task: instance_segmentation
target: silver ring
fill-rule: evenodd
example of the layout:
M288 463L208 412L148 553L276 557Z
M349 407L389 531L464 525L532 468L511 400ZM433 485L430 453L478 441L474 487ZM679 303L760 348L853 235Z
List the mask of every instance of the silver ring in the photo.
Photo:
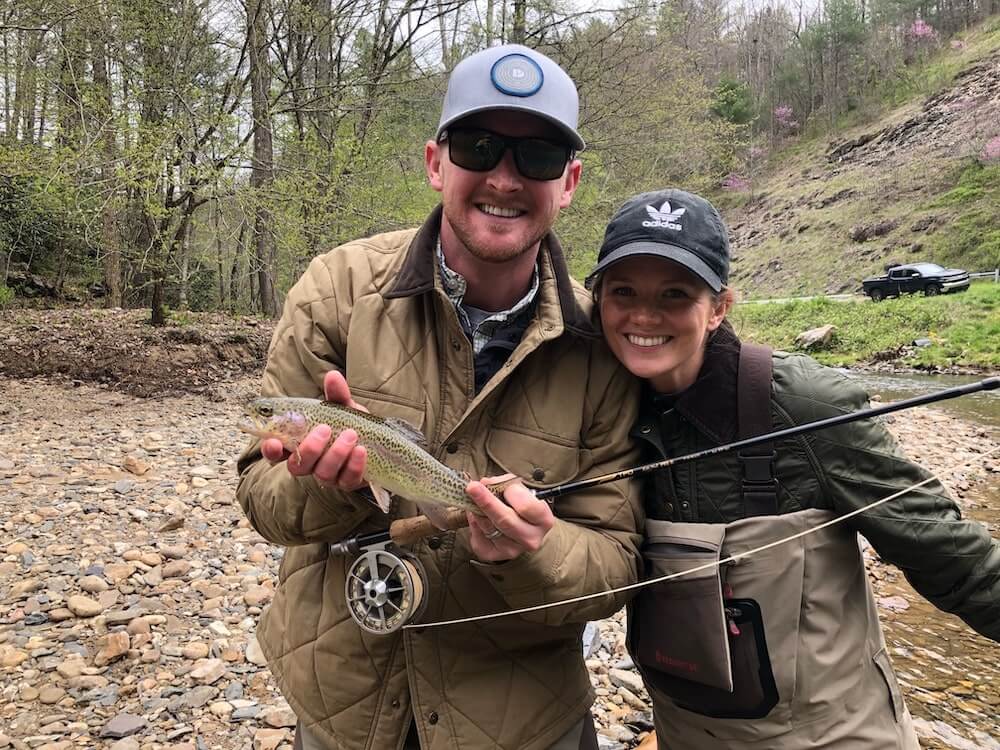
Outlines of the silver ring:
M498 528L494 528L492 532L488 533L484 533L485 538L491 540L495 539L501 536L503 536L503 532Z

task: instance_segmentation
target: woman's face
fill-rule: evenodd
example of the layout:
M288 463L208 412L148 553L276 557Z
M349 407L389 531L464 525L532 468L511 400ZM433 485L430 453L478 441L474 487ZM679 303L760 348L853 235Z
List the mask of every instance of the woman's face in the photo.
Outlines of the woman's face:
M631 373L647 380L658 392L669 393L678 392L694 383L702 364L706 337L722 323L729 306L728 298L724 294L717 304L709 287L699 278L678 264L653 256L635 256L614 264L604 274L599 297L600 314L605 338L616 356Z

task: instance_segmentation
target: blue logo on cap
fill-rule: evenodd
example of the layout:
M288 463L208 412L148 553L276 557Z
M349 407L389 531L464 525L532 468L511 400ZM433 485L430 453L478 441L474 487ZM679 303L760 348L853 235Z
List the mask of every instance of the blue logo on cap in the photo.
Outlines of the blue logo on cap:
M541 88L544 77L540 66L533 60L523 54L515 53L504 56L491 67L491 80L495 88L502 93L513 96L526 97L533 95Z

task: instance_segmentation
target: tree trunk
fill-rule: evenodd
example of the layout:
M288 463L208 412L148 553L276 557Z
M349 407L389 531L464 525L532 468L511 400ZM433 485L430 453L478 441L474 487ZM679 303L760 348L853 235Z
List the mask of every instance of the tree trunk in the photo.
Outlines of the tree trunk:
M253 240L259 277L260 299L260 312L272 318L278 314L278 302L275 284L276 255L271 216L268 206L273 179L273 149L270 104L271 71L266 32L268 15L267 0L249 0L247 4L248 22L247 26L253 125L253 153L250 184L254 202Z
M21 138L24 143L30 144L34 138L37 89L37 60L42 50L43 37L41 32L25 32L27 38L24 43L26 47L24 60L19 67L17 79L15 83L14 108L12 115L15 137L18 125L21 124Z
M335 99L332 94L335 84L333 65L333 22L331 10L331 0L315 0L314 12L317 26L316 35L314 98L318 111L315 119L317 132L320 142L324 144L328 159L332 160L335 137L333 130L334 118L332 112Z
M83 76L83 40L79 23L74 17L64 21L61 42L62 55L60 60L58 111L58 144L75 150L81 143L81 109L83 105L80 83Z
M164 301L164 280L161 276L157 276L153 281L151 301L151 314L150 323L157 327L166 325L166 313ZM162 258L163 253L162 249L162 242L159 238L155 241L161 246L156 252L157 257Z
M183 227L177 252L179 268L178 291L178 310L189 310L190 268L191 224L188 220Z
M121 245L116 218L120 209L119 193L115 175L115 165L117 154L115 127L113 123L113 101L107 63L107 51L104 39L107 30L105 17L101 13L91 35L92 64L94 84L96 89L93 108L97 127L101 132L103 158L99 169L102 183L108 186L110 192L103 204L101 222L101 256L103 260L104 285L107 291L105 306L111 308L122 307Z
M216 250L216 264L219 299L219 309L227 309L229 307L226 295L224 264L224 257L220 221L220 204L216 193L213 203L213 233L215 238Z
M494 0L487 0L486 7L485 32L485 41L487 47L492 46L494 38L494 15L495 11L494 4Z
M234 313L239 307L242 290L240 267L245 258L246 236L247 225L245 220L241 222L237 241L233 256L230 272L230 281L229 290L230 308Z
M151 302L151 322L155 327L166 324L165 289L167 279L168 249L165 234L170 222L168 202L173 193L173 187L168 190L165 186L164 168L161 161L152 159L142 165L147 185L140 188L137 198L140 203L141 226L138 233L140 257L149 257L145 264L152 289ZM151 16L148 25L142 29L139 40L142 63L142 89L140 127L150 127L154 133L164 121L167 113L167 94L171 90L170 73L171 67L164 44L165 22L163 16ZM162 207L164 215L158 222L150 208L155 204L158 212Z
M445 14L445 0L437 0L437 7L441 55L441 59L445 68L448 69L450 66L449 48Z
M2 58L0 58L0 64L4 73L3 78L4 110L3 117L5 137L13 142L16 138L13 127L14 122L12 118L13 91L11 85L12 79L9 73L11 64L8 43L8 34L5 32L0 33L0 50L2 50Z
M516 44L524 44L526 39L526 0L514 0L513 5L513 17L511 37L509 41Z
M48 111L48 106L50 90L48 86L43 86L41 92L42 96L39 111L36 143L43 143L46 125L46 118Z

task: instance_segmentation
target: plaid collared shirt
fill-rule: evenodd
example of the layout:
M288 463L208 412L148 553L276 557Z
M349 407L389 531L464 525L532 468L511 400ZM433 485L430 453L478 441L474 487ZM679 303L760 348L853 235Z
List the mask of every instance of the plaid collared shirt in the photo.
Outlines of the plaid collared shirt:
M439 237L436 248L436 255L443 289L454 305L463 329L472 342L474 354L479 355L494 338L501 329L510 327L510 323L520 323L522 317L528 317L533 313L534 303L539 287L539 277L537 263L533 272L530 290L510 309L489 314L475 326L463 305L463 301L467 286L465 278L447 266ZM520 327L522 331L527 324L525 320Z

